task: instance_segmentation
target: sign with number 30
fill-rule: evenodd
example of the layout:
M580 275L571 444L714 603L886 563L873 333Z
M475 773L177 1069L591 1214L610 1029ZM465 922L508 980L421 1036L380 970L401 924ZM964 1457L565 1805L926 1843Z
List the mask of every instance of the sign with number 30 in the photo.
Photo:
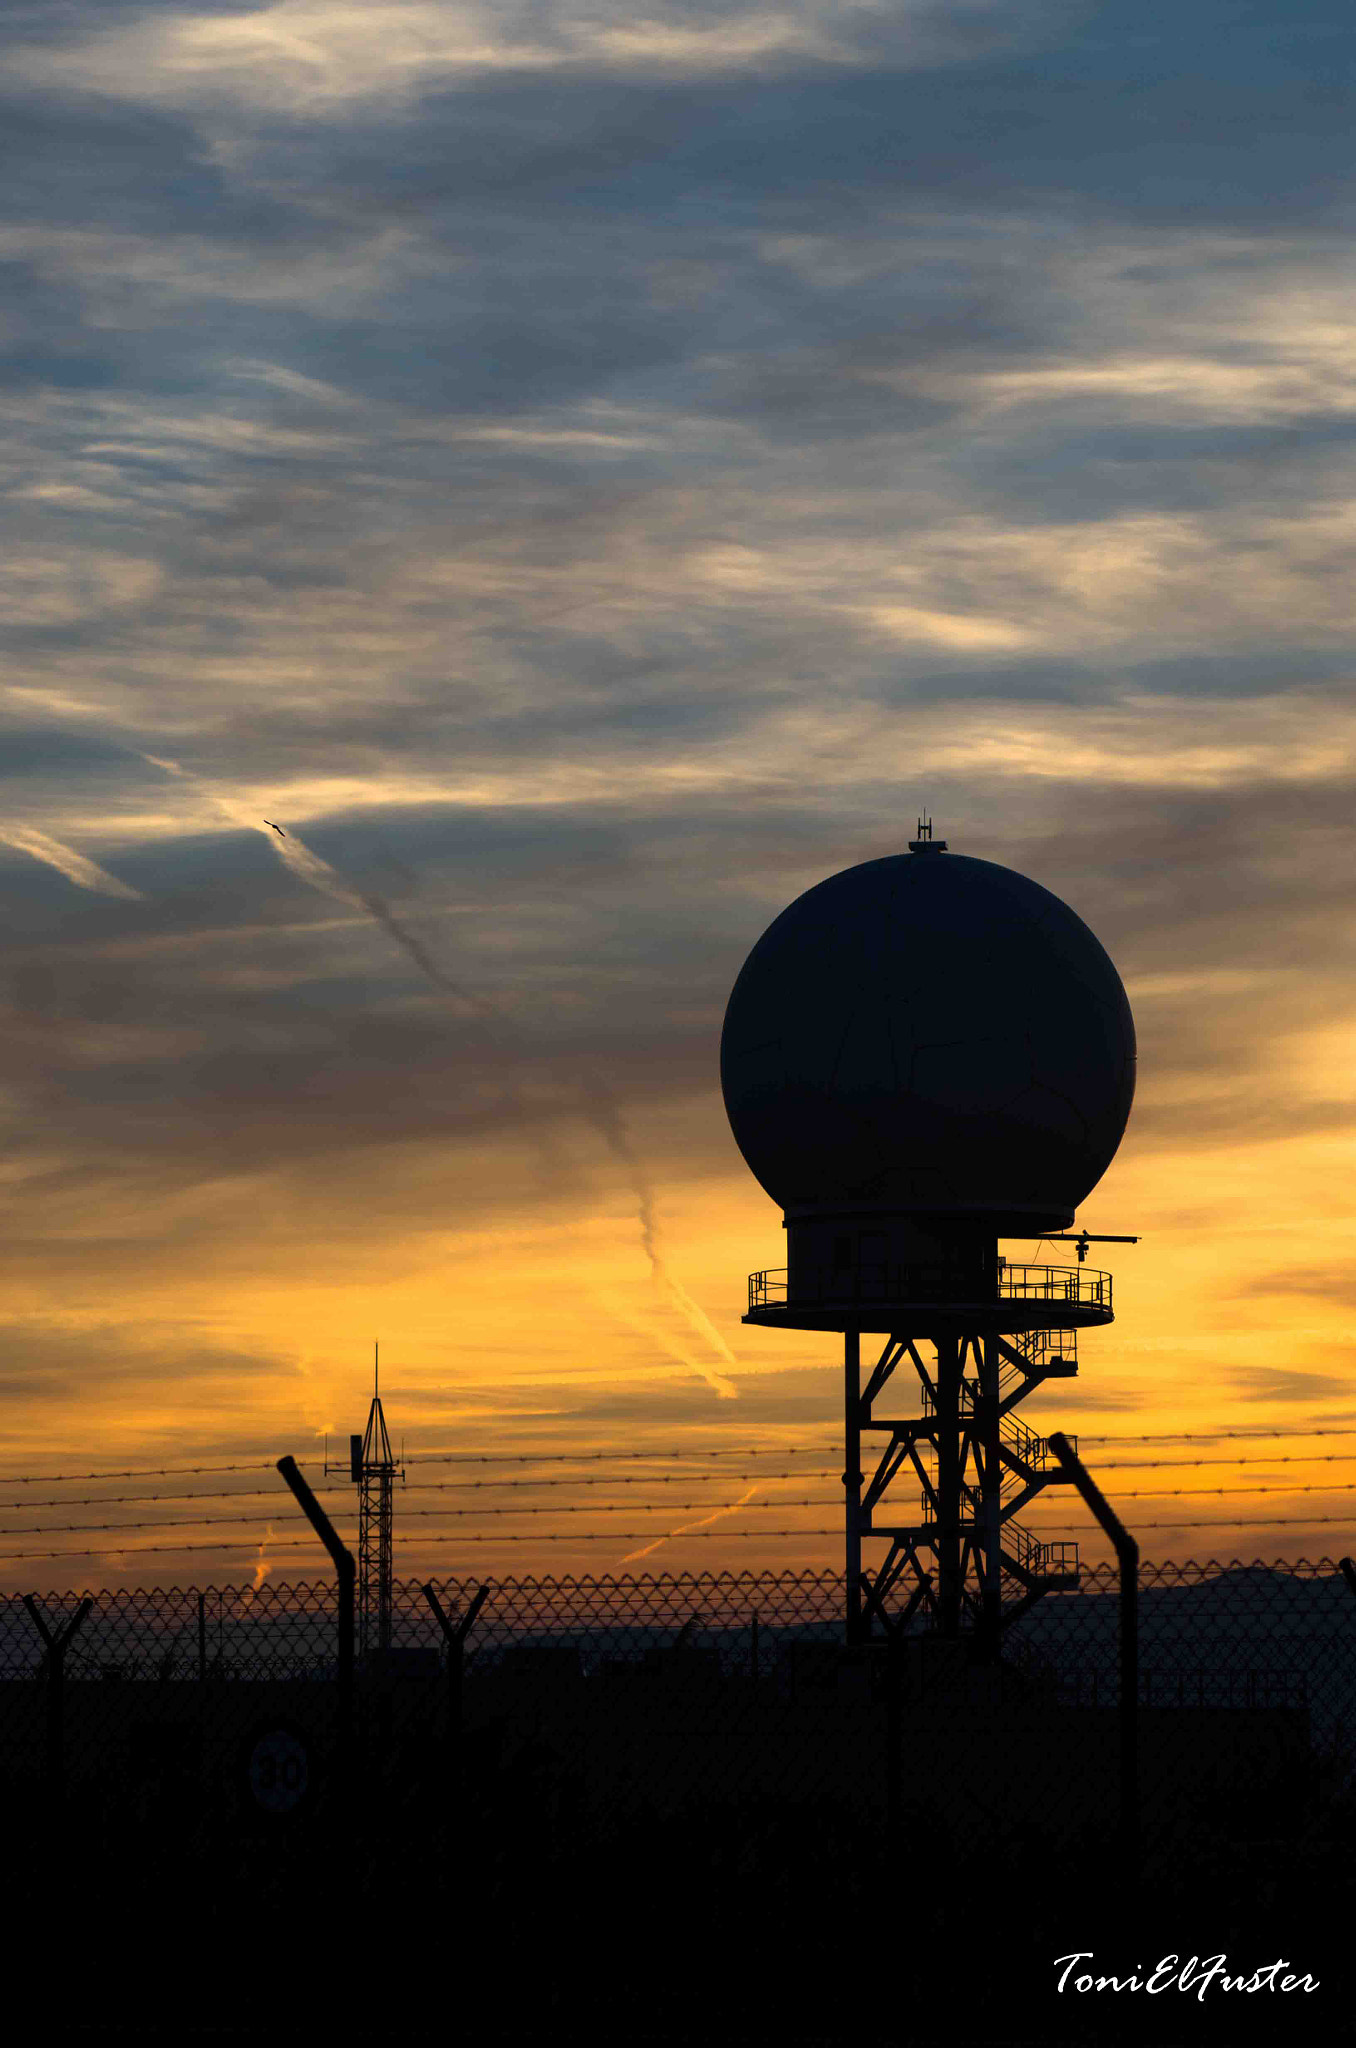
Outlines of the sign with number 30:
M255 1738L248 1752L246 1775L250 1796L257 1809L270 1814L285 1815L296 1812L305 1801L310 1781L309 1757L305 1741L293 1730L282 1726L262 1730Z

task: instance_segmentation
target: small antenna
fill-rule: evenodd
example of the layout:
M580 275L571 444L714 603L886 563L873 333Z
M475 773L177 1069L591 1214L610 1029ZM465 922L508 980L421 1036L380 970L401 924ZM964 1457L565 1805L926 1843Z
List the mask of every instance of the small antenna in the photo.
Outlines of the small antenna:
M379 1343L374 1339L374 1396L379 1392Z
M941 852L947 850L947 842L943 840L935 840L933 836L933 823L930 815L926 810L918 817L916 838L909 843L909 850L914 853L927 852Z

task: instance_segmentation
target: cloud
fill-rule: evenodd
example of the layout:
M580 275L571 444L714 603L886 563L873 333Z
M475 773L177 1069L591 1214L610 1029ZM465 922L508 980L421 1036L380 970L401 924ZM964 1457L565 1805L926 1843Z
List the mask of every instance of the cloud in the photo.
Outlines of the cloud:
M1231 1383L1239 1388L1249 1400L1274 1404L1288 1404L1333 1398L1349 1391L1350 1380L1336 1375L1275 1368L1256 1367L1236 1370L1230 1375Z
M1280 1297L1291 1296L1310 1297L1319 1302L1348 1309L1356 1308L1356 1278L1343 1266L1299 1266L1274 1269L1251 1278L1242 1292L1259 1296Z
M11 825L0 827L0 841L52 867L77 886L94 892L131 900L140 900L140 892L120 881L92 860L49 835L32 828Z
M410 1400L569 1408L555 1431L807 1429L837 1398L811 1338L727 1344L746 1267L779 1262L779 1221L744 1173L722 1116L713 1058L728 990L751 943L791 897L834 869L900 849L925 804L957 850L1030 871L1085 915L1125 972L1140 1027L1142 1088L1125 1146L1097 1199L1151 1216L1144 1288L1181 1354L1132 1352L1145 1410L1228 1395L1231 1371L1317 1376L1350 1308L1339 1284L1352 1125L1351 819L1356 773L1350 585L1356 322L1344 277L1348 140L1324 8L1197 0L1146 30L1142 8L664 5L654 10L393 5L381 17L329 0L189 8L138 3L89 17L13 10L0 25L10 75L0 338L0 518L13 589L0 682L9 840L0 1026L6 1285L34 1318L55 1298L172 1327L165 1356L261 1358L277 1432L339 1415L350 1290L380 1285L419 1333ZM64 1429L72 1379L39 1348L13 1365L31 1430ZM202 1367L217 1427L244 1432L255 1373ZM1248 1414L1294 1415L1294 1381L1243 1379ZM600 1292L645 1326L578 1326ZM1107 1333L1111 1405L1141 1397ZM486 1365L483 1385L444 1343L448 1315ZM202 1336L208 1279L238 1323ZM661 1277L636 1301L637 1236Z
M38 87L81 88L140 103L263 110L306 121L332 121L357 103L401 104L442 87L480 85L514 75L709 79L822 65L856 65L886 53L898 65L926 65L995 47L1041 18L1038 10L976 6L960 11L919 1L905 10L884 10L867 0L785 0L779 5L690 5L668 0L640 19L612 0L584 9L566 6L544 11L527 0L493 8L465 0L455 5L409 0L385 6L378 34L369 11L341 0L275 0L273 5L241 11L146 10L65 48L55 37L14 42L9 58L16 75Z

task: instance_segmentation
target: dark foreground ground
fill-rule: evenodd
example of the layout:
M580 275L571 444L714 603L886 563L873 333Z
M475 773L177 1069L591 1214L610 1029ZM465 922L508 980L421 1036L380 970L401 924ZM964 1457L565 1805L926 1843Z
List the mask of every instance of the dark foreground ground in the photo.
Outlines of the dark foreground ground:
M288 1819L203 1827L164 1790L154 1802L70 1797L62 1828L39 1799L9 1799L6 1932L12 2000L40 2014L43 2037L522 2041L999 2044L1356 2041L1356 1807L1340 1795L1267 1841L1228 1808L1154 1850L1147 1876L1135 1886L1096 1829L1073 1839L940 1820L920 1777L891 1834L820 1802L742 1807L729 1801L606 1823L573 1805L568 1786L518 1771L510 1782L487 1772L463 1786L453 1806L441 1792L406 1797L394 1822L358 1799ZM1057 1993L1056 1957L1090 1950L1079 1970L1116 1975L1222 1951L1241 1975L1280 1959L1320 1980L1317 1991Z

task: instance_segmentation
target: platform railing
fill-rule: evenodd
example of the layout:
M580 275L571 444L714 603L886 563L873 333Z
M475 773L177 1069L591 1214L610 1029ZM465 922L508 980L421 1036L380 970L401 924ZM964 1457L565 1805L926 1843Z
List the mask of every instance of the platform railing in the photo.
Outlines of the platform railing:
M1022 1568L1034 1578L1074 1575L1079 1571L1078 1543L1070 1540L1039 1541L1017 1522L1009 1522L1003 1525L1001 1542Z
M1060 1539L1042 1543L1017 1521L1009 1520L1001 1524L1001 1545L1023 1572L1034 1579L1075 1576L1079 1573L1079 1547L1076 1540ZM936 1541L937 1524L927 1514L930 1504L925 1496L920 1496L924 1512L922 1527L925 1541ZM973 1489L965 1488L975 1505Z
M1045 1328L1016 1334L1011 1340L1012 1344L1028 1361L1033 1370L1042 1368L1052 1359L1076 1364L1078 1334L1076 1329Z
M1112 1311L1112 1274L1089 1268L1004 1263L984 1281L977 1275L951 1267L880 1264L815 1272L799 1278L794 1296L788 1295L788 1269L770 1269L749 1275L749 1311L793 1305L802 1307L908 1302L953 1304L986 1301L1028 1301L1052 1306L1087 1306Z

